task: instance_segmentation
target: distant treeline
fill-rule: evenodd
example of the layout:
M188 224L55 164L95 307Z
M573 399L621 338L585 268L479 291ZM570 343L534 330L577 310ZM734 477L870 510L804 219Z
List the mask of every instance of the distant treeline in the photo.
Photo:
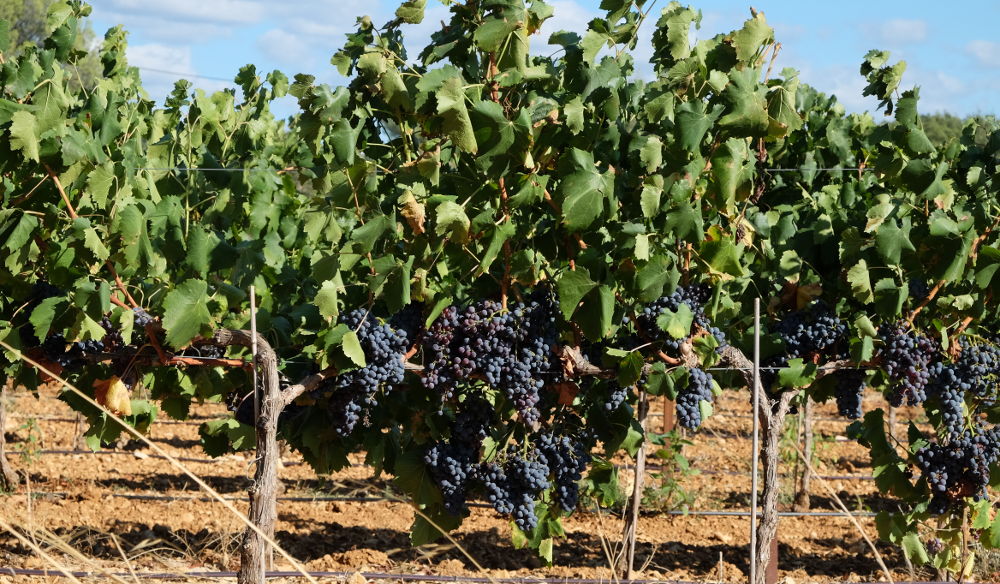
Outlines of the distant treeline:
M978 115L961 118L950 113L944 112L938 113L921 115L922 124L925 133L930 140L936 145L941 145L961 135L963 127L970 119L985 120L990 119L997 123L995 116Z

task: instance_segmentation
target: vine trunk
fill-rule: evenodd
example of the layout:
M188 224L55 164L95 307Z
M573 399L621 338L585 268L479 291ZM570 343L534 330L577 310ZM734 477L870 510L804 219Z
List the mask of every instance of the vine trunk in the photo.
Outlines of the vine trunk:
M777 400L762 400L768 404L758 412L764 434L763 438L761 458L763 475L762 488L761 514L757 529L756 572L756 580L753 584L770 584L773 580L768 576L775 572L772 562L776 562L776 558L772 558L779 520L778 509L778 495L780 491L779 467L780 461L780 446L786 418L791 402L797 392L782 392Z
M264 338L257 334L257 355L255 365L262 371L259 415L256 421L256 465L254 481L248 492L250 504L249 521L259 529L260 533L248 528L244 535L240 549L241 561L237 584L264 584L267 570L272 562L273 550L270 544L274 537L275 524L277 519L278 463L280 452L277 439L277 421L283 407L281 396L276 354ZM251 347L253 338L249 331L220 330L214 334L214 342L220 346L233 345Z

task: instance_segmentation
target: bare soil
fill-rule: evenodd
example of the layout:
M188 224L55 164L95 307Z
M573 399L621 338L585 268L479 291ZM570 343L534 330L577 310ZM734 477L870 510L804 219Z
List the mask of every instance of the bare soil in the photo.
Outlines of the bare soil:
M0 496L0 515L72 568L93 570L95 565L116 571L222 571L238 569L236 545L242 524L217 501L207 500L192 479L147 449L94 453L55 453L77 448L75 415L47 389L38 398L15 391L7 428L14 465L27 476L16 492ZM579 512L565 520L567 537L557 543L553 566L544 566L530 550L516 550L510 542L510 524L488 509L474 508L453 540L416 548L409 546L408 529L415 512L403 501L330 501L284 500L279 502L278 542L310 570L437 574L444 576L481 575L483 571L495 577L597 578L613 581L609 555L621 540L622 520L611 513ZM669 515L652 508L643 513L638 529L637 562L645 579L742 582L747 580L749 517ZM711 417L683 451L699 474L678 477L693 510L746 511L750 503L750 410L745 393L727 392ZM884 581L872 551L846 516L783 517L779 526L779 576L790 583ZM252 475L251 456L233 455L209 461L198 448L198 419L194 423L156 422L149 436L232 502L240 512L246 512L246 491ZM360 462L334 475L318 477L292 452L281 471L285 497L383 497L392 485ZM845 436L847 420L817 421L814 465L822 475L871 477L867 451ZM872 480L814 480L813 510L838 510L824 483L852 510L869 511L893 508L893 502L880 496ZM0 567L49 568L53 565L8 533L0 533ZM911 580L900 552L891 545L877 545L895 580ZM192 410L194 418L208 419L227 415L221 404L204 404ZM782 510L791 510L791 477L786 477ZM860 524L872 539L877 539L873 518L864 517ZM835 407L824 404L815 409L821 418L835 418ZM795 471L794 448L788 448L787 474ZM143 500L135 496L177 496L184 500ZM899 421L907 421L918 412L900 410ZM0 575L0 584L26 580ZM275 569L291 569L278 557ZM933 579L918 569L917 579ZM883 406L875 397L867 407Z

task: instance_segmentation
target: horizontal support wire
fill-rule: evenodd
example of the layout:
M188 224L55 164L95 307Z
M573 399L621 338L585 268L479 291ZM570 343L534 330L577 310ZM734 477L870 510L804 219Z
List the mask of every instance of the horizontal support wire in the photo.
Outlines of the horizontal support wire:
M183 78L190 78L224 82L236 85L233 79L190 73L179 72L148 67L136 67L141 71L153 73L177 76Z
M238 168L230 167L126 167L126 170L137 171L145 171L168 172L174 171L195 172L230 172L234 173L270 171L275 172L285 172L307 170L320 170L326 168L335 168L339 170L342 167L324 167L301 167L280 169L264 167ZM874 171L874 168L832 168L803 169L797 168L767 168L759 169L761 173L780 172L798 172L802 173L817 172L849 172Z
M278 496L276 501L289 502L322 503L327 502L349 502L366 503L389 502L404 504L409 504L406 499L390 497L316 495L318 496ZM649 511L649 515L692 516L741 517L750 517L750 510L679 510ZM152 501L185 501L208 502L217 501L217 499L203 496L161 495L118 493L110 493L111 497L129 500ZM806 512L784 511L777 514L782 517L849 517L841 511L810 511ZM70 493L58 492L32 491L32 497L67 498ZM472 508L493 509L492 504L479 502L466 502L467 506ZM875 517L878 513L859 511L850 513L856 517ZM247 496L230 496L222 498L229 501L245 501ZM601 511L614 511L614 509L601 506ZM579 511L590 512L590 510L582 507Z
M357 575L367 580L395 580L405 582L449 582L475 584L497 583L502 584L607 584L612 580L587 578L531 578L468 576L455 576L432 574L418 574L341 571L318 571L307 573L314 578L335 578L345 581ZM72 571L71 575L77 578L114 579L128 579L135 578L147 580L210 579L232 579L237 577L237 572L212 571L172 572L136 572L104 573L88 571ZM36 577L68 577L63 573L55 570L25 569L0 567L0 575ZM656 579L631 579L629 584L701 584L693 581ZM265 578L305 578L301 572L287 571L270 571L265 573ZM894 584L953 584L945 581L895 581ZM857 584L888 584L879 581Z
M451 576L432 574L417 574L344 571L307 572L312 578L334 578L346 581L358 574L366 580L396 580L404 582L446 582L486 584L492 583L513 584L606 584L610 581L606 579L557 578L520 578L508 577L490 578L479 576ZM81 571L70 573L77 578L122 579L137 578L155 580L189 579L193 578L226 579L236 578L237 572L162 572L102 574L98 572ZM51 570L0 568L0 575L25 576L46 576L67 577L63 572ZM301 572L289 571L270 571L265 573L265 578L305 578ZM638 580L632 579L630 584L698 584L697 582L677 580Z
M100 451L78 450L41 450L37 455L54 455L131 456L141 459L145 458L156 459L166 458L160 455L136 454L137 451L122 451L104 450ZM745 476L751 474L747 471L704 470L691 467L700 474L715 476L719 475L726 476ZM213 464L230 461L235 462L246 462L241 459L232 459L226 460L206 458L174 457L175 459L185 462ZM857 474L853 475L820 475L820 477L829 480L874 480L872 476ZM663 465L646 465L647 470L670 470L673 468ZM282 461L283 466L294 466L306 464L301 461ZM616 465L619 469L630 470L635 467L627 465ZM782 476L791 476L786 474Z

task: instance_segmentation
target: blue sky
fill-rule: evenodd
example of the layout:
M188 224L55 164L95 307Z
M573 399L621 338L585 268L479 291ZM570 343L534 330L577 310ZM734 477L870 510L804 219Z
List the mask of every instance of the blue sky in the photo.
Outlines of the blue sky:
M903 87L920 86L923 112L948 111L961 115L1000 112L1000 35L995 24L1000 21L1000 3L995 0L961 0L956 2L883 0L827 2L780 0L751 0L754 8L764 12L783 47L776 66L797 68L803 81L837 96L852 111L875 109L876 100L860 97L864 83L857 70L863 55L871 48L890 49L894 58L908 61ZM389 20L398 3L393 0L91 0L93 25L99 36L109 27L121 23L130 33L129 61L143 70L143 78L152 96L161 99L179 76L187 76L198 86L212 91L232 85L228 82L243 64L254 63L260 71L281 70L290 76L303 71L333 84L342 81L328 61L353 26L357 16L368 13L378 24ZM532 37L533 48L545 45L549 33L561 29L581 31L598 12L599 0L549 0L556 12L541 36ZM705 37L737 28L749 15L749 3L730 0L704 0L689 2L704 13L700 36ZM419 48L448 13L439 0L429 0L425 23L407 28L407 44ZM649 56L649 26L643 26L637 57ZM659 0L651 13L658 14L668 1Z

